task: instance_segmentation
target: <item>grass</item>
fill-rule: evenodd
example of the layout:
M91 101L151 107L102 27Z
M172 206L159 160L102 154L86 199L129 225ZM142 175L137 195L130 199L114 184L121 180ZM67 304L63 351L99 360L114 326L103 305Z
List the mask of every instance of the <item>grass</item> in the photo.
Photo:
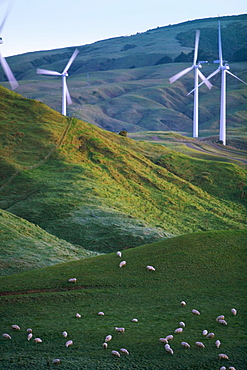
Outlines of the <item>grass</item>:
M1 278L1 292L8 291L39 289L52 289L46 292L1 296L1 332L9 332L13 337L12 341L2 340L3 355L1 361L1 367L8 369L21 368L25 369L50 366L53 358L61 358L60 368L69 369L76 368L95 369L99 368L140 369L218 369L221 364L231 365L241 370L245 368L246 356L246 336L244 323L246 316L244 293L246 288L246 261L246 231L230 231L226 232L209 232L186 235L123 251L123 258L128 262L121 270L118 266L120 259L114 253L58 265ZM174 356L167 355L158 339L172 333L178 326L181 320L187 324L182 335L175 335L171 345L174 350ZM204 328L214 333L222 342L221 348L217 351L213 340L206 339L201 335ZM33 328L34 335L43 338L43 343L35 345L32 341L27 342L25 330L28 326ZM130 355L112 358L110 351L124 347L130 351ZM65 292L69 286L68 279L73 276L78 278L76 286L87 288ZM72 347L66 348L62 330L67 330L74 343ZM229 325L221 327L214 319L220 314L225 314ZM106 351L101 347L107 334L112 334L113 338ZM125 334L115 334L114 326L124 326L126 330ZM229 361L219 361L217 357L218 353L228 353ZM195 348L194 342L198 340L203 341L206 347L202 350ZM180 343L183 339L191 343L191 349L182 349ZM21 326L21 332L12 332L10 326L15 323ZM156 272L147 272L146 267L147 263L155 266ZM192 316L191 311L194 307L201 312L201 316ZM238 311L237 316L230 316L230 310L234 306ZM180 307L181 300L185 300L188 306ZM82 313L81 319L75 319L76 312ZM100 311L106 312L102 318L96 314ZM130 321L135 317L139 319L138 324Z

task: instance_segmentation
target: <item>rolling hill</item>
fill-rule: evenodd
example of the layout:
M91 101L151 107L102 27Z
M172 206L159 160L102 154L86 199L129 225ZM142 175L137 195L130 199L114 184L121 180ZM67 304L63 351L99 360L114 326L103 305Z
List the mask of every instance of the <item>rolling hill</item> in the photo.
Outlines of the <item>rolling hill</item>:
M193 73L186 75L171 86L167 79L191 64L196 28L201 31L199 60L209 60L209 65L204 65L203 73L208 76L217 66L211 62L218 58L217 47L217 33L218 19L221 19L223 51L224 56L230 63L231 71L246 81L246 48L247 14L243 15L195 20L150 30L139 34L104 40L88 45L78 46L80 51L69 72L68 84L73 102L68 111L69 115L114 132L125 129L129 132L146 131L176 131L191 136L192 128L193 96L185 96L193 87ZM20 83L18 91L22 96L35 98L47 104L57 111L61 111L61 80L56 78L36 75L36 68L41 68L62 71L75 48L71 48L29 53L8 58L9 63ZM200 136L212 136L218 139L219 119L219 106L220 82L218 76L213 79L214 88L209 92L204 86L200 91ZM229 129L246 127L246 86L228 75L227 90L227 124ZM0 81L4 81L4 76L0 73ZM241 136L247 135L240 131Z

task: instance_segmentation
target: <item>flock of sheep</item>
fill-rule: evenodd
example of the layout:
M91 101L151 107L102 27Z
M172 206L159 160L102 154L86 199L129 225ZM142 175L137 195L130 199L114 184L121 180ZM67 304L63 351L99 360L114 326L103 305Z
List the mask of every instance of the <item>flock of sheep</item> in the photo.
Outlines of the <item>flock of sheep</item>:
M173 355L174 351L171 347L170 343L174 337L173 334L170 334L165 337L159 338L160 343L164 344L164 348L167 353ZM129 355L129 351L125 348L121 348L118 350L112 350L111 352L112 356L121 357L121 354ZM35 343L42 343L42 339L38 337L33 337L32 329L28 327L27 332L27 340L29 341L33 338ZM186 326L186 324L182 321L179 322L179 327L174 330L174 335L182 334ZM216 318L216 322L222 325L228 325L224 315L220 315ZM204 338L211 339L215 338L215 334L212 332L208 333L206 329L201 333ZM107 350L108 344L112 339L112 335L110 334L105 337L102 347ZM225 353L221 353L217 355L219 360L228 360L229 358ZM115 331L118 333L124 333L126 328L122 327L115 327ZM195 346L199 348L205 348L205 344L200 341L196 341ZM189 348L192 346L188 343L182 340L181 346L185 348ZM14 324L10 327L15 331L19 331L20 329L19 325ZM2 336L5 339L12 339L11 335L7 333L3 333ZM73 340L68 340L65 344L66 348L73 345ZM216 348L220 348L221 344L220 340L216 338L215 344ZM149 271L155 271L154 267L148 264L145 268ZM234 317L237 314L237 310L235 308L231 308L231 313ZM57 358L53 360L53 364L56 365L60 364L61 360ZM71 278L67 281L70 283L77 283L77 278ZM200 315L199 311L193 308L191 312L194 315ZM124 260L119 263L119 267L121 268L126 265L126 261ZM62 337L67 338L68 333L63 330ZM99 311L98 314L100 317L105 315L103 311ZM186 302L181 300L180 305L182 306L186 306ZM116 255L121 258L122 254L119 250ZM76 313L75 318L81 318L81 314ZM133 318L131 322L138 322L138 318ZM221 366L219 370L225 370L227 369L225 366ZM228 367L228 369L231 370L237 370L232 366Z

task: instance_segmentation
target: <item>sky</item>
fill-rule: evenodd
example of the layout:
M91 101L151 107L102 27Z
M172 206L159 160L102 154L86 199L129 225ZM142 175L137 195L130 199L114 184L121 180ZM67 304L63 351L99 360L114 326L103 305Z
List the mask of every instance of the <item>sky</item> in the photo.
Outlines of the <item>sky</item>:
M247 13L247 0L129 0L12 0L0 0L0 25L4 18L9 3L14 3L0 35L3 39L3 44L0 45L0 51L4 57L33 51L57 49L69 46L79 46L114 37L132 35L162 26L179 23L190 20L221 16L243 14Z

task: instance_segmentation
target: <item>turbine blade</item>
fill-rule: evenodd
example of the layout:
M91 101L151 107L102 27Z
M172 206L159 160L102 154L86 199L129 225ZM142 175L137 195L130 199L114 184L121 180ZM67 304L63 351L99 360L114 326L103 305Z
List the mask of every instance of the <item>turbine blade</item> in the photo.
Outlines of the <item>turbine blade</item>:
M192 66L190 67L189 67L183 70L170 78L169 77L169 81L171 84L184 75L189 72L193 69L193 66Z
M68 105L71 105L72 104L72 100L67 86L66 80L65 79L65 84L66 96Z
M78 48L77 50L76 48L75 50L66 66L63 71L62 73L64 73L68 71L71 65L79 52Z
M198 88L203 84L210 79L220 71L220 68L218 68L213 72L204 80L198 85ZM190 91L187 95L187 96L191 94L191 93L195 91L195 87L194 89Z
M37 74L39 74L52 75L61 76L61 73L54 71L47 70L43 69L37 69L36 73L37 71Z
M199 38L200 36L200 30L196 30L195 44L194 57L193 65L196 65L196 63L198 55Z
M232 73L228 70L225 71L243 83L247 85L247 83Z
M219 45L219 58L220 66L223 66L222 50L221 35L220 21L219 21L218 25L218 29Z
M207 89L211 89L213 85L212 85L202 73L198 68L198 74L202 81L204 81L205 85L209 88Z
M19 86L17 81L14 76L5 58L0 54L0 62L7 78L13 90Z
M12 5L13 5L12 2L10 2L7 9L5 16L3 19L2 23L0 25L0 33L1 33L7 18L10 12Z

